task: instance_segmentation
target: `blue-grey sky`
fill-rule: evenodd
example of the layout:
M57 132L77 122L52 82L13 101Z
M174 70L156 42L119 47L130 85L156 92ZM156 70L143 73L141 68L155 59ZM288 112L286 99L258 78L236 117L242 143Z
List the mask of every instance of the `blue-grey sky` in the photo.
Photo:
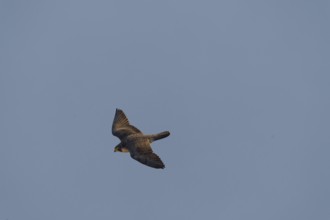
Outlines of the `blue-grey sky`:
M330 1L228 1L79 1L75 0L57 1L4 1L0 5L0 220L145 219L208 219L255 220L330 219L330 96ZM144 166L130 158L128 154L113 153L113 147L120 141L110 133L116 107L123 109L132 123L145 133L156 133L168 129L172 135L153 144L154 150L166 164L166 170L157 170Z

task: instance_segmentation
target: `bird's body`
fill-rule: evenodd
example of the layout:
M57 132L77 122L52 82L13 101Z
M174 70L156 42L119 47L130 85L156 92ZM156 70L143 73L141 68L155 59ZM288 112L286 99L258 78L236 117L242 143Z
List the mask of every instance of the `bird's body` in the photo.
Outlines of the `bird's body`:
M121 141L114 149L115 152L129 152L131 157L136 160L148 166L155 168L164 168L165 166L161 160L158 155L152 152L151 144L153 141L161 139L166 137L170 135L169 131L165 131L158 134L145 135L138 129L130 124L126 116L122 110L116 108L116 113L114 119L112 127L112 131L113 135L118 137Z

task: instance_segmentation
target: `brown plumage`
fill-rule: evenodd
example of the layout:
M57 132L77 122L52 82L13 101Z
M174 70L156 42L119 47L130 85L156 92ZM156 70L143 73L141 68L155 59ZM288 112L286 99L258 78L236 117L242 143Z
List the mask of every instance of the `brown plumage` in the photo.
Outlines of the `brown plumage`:
M116 109L115 117L114 118L112 128L112 134L120 139L121 142L115 147L114 152L129 152L131 157L141 163L154 168L160 168L162 169L166 167L161 160L158 155L152 152L151 144L153 141L161 139L169 136L171 134L167 131L156 134L149 135L145 135L137 128L130 124L126 116L122 110Z

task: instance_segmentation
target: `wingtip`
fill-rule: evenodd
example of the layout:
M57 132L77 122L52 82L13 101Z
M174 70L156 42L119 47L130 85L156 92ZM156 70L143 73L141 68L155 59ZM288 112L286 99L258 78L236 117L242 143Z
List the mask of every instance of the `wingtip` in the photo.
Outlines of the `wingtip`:
M165 168L165 164L161 161L161 165L160 163L158 169L164 169Z
M153 168L160 169L165 169L165 165L157 167L153 167Z
M114 113L118 114L116 113L121 113L122 112L123 114L123 110L119 108L116 108L116 112Z

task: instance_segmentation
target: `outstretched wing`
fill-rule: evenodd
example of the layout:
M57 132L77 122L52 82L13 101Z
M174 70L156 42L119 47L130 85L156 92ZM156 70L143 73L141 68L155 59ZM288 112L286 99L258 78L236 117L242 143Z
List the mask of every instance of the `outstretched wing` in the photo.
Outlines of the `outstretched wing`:
M133 126L129 124L129 122L126 116L122 110L120 109L116 109L115 117L114 118L112 128L112 134L117 137L121 140L125 138L129 135L139 133L143 134L142 133L140 130Z
M153 152L149 142L147 139L141 138L143 139L138 139L134 142L130 142L128 147L130 152L131 157L136 160L145 165L155 168L159 168L164 169L165 167L164 163L161 160L159 156L154 153Z

